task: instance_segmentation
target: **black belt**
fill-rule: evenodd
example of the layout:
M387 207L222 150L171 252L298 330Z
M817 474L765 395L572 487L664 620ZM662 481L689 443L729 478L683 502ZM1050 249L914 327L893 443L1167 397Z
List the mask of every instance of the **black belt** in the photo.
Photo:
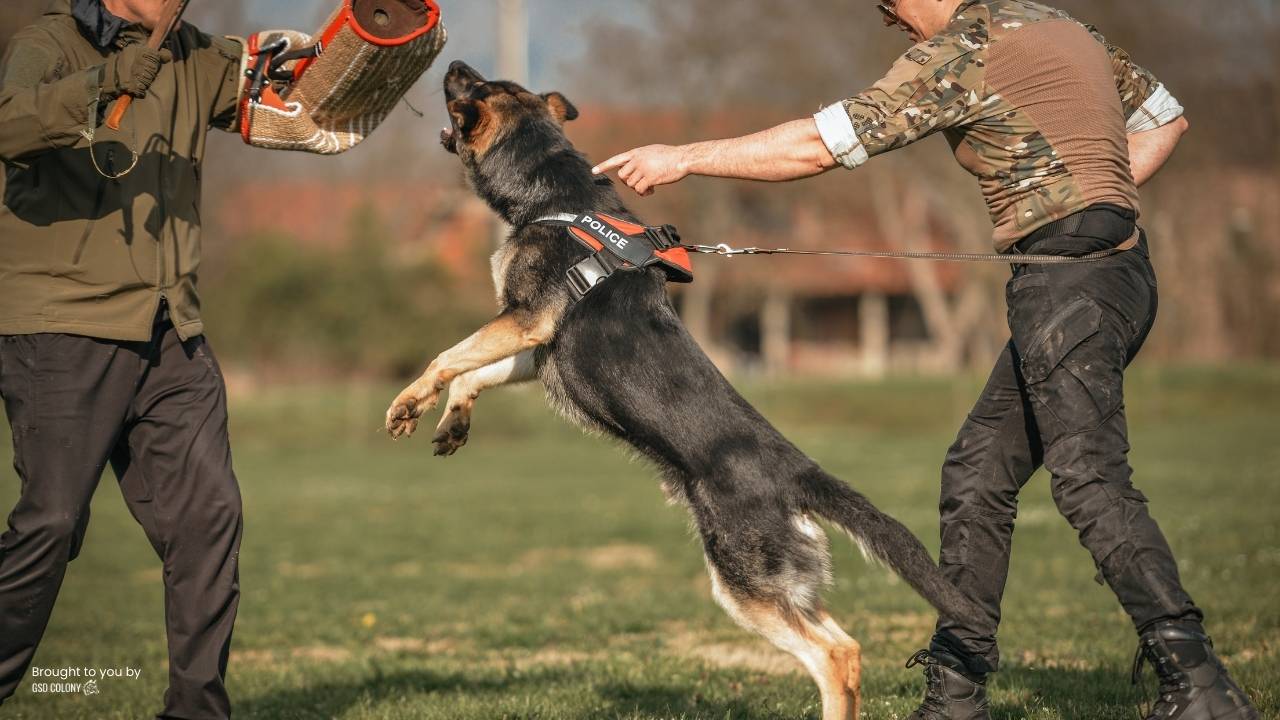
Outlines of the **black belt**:
M1014 245L1012 250L1021 254L1039 253L1044 254L1073 254L1077 251L1084 253L1114 248L1132 237L1136 229L1136 212L1131 209L1109 204L1097 204L1050 223L1032 232ZM1036 247L1052 239L1057 239L1052 248Z

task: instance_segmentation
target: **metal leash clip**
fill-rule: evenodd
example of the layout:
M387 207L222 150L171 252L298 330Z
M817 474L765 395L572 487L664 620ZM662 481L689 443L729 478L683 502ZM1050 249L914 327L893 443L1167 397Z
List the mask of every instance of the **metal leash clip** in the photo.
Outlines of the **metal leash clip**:
M763 250L757 247L737 248L732 247L726 243L721 243L715 246L703 245L684 245L683 247L687 250L703 254L714 254L730 258L737 255L744 255L767 254L775 251L769 251Z

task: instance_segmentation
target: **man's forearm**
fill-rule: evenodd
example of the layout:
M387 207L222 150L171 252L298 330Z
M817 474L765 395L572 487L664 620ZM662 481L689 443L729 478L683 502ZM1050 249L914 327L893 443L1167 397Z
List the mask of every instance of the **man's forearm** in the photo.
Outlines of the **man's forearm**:
M45 151L74 145L80 138L80 131L89 126L91 106L98 92L97 77L100 67L75 73L55 82L29 87L5 87L0 90L0 158L7 161Z
M683 146L682 167L688 174L778 182L814 176L835 167L836 162L825 145L812 118L803 118L749 135L736 138L700 142Z
M19 32L12 38L0 67L0 156L5 162L73 145L81 139L81 133L90 127L92 113L101 95L105 67L101 65L66 73L56 80L54 69L68 66L68 60L62 50L44 32L28 28Z
M1189 125L1185 118L1180 117L1174 121L1153 130L1128 135L1129 153L1132 173L1136 183L1140 187L1153 177L1167 161L1172 154Z
M612 157L593 168L596 174L617 170L619 179L641 195L651 194L656 187L676 182L691 174L719 177L771 181L795 180L819 174L834 167L837 163L824 143L814 119L807 118L789 122L754 134L736 138L695 143L681 146L653 145L637 148Z

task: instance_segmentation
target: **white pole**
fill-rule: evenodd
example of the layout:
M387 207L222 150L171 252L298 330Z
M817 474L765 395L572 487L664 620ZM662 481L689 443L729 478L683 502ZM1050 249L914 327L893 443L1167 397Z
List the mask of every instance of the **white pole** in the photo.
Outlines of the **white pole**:
M525 0L497 0L498 8L497 18L498 22L497 35L498 40L497 63L498 79L510 80L524 85L529 82L529 18Z
M496 32L498 44L497 50L496 79L509 80L524 85L528 85L529 31L528 14L525 0L497 0L497 25ZM494 246L500 248L510 230L500 218L495 220L494 229Z

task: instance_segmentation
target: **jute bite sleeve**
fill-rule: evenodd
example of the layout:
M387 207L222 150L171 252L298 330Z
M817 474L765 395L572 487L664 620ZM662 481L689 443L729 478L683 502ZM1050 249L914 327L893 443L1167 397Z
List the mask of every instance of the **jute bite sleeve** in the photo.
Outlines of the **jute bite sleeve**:
M245 84L240 96L239 131L246 143L258 147L326 154L341 153L364 141L385 119L408 90L430 66L445 44L446 32L440 21L440 11L432 0L345 0L314 37L287 31L272 31L251 36L244 43ZM254 73L276 75L276 81L253 86ZM273 68L270 61L284 57L294 58Z

